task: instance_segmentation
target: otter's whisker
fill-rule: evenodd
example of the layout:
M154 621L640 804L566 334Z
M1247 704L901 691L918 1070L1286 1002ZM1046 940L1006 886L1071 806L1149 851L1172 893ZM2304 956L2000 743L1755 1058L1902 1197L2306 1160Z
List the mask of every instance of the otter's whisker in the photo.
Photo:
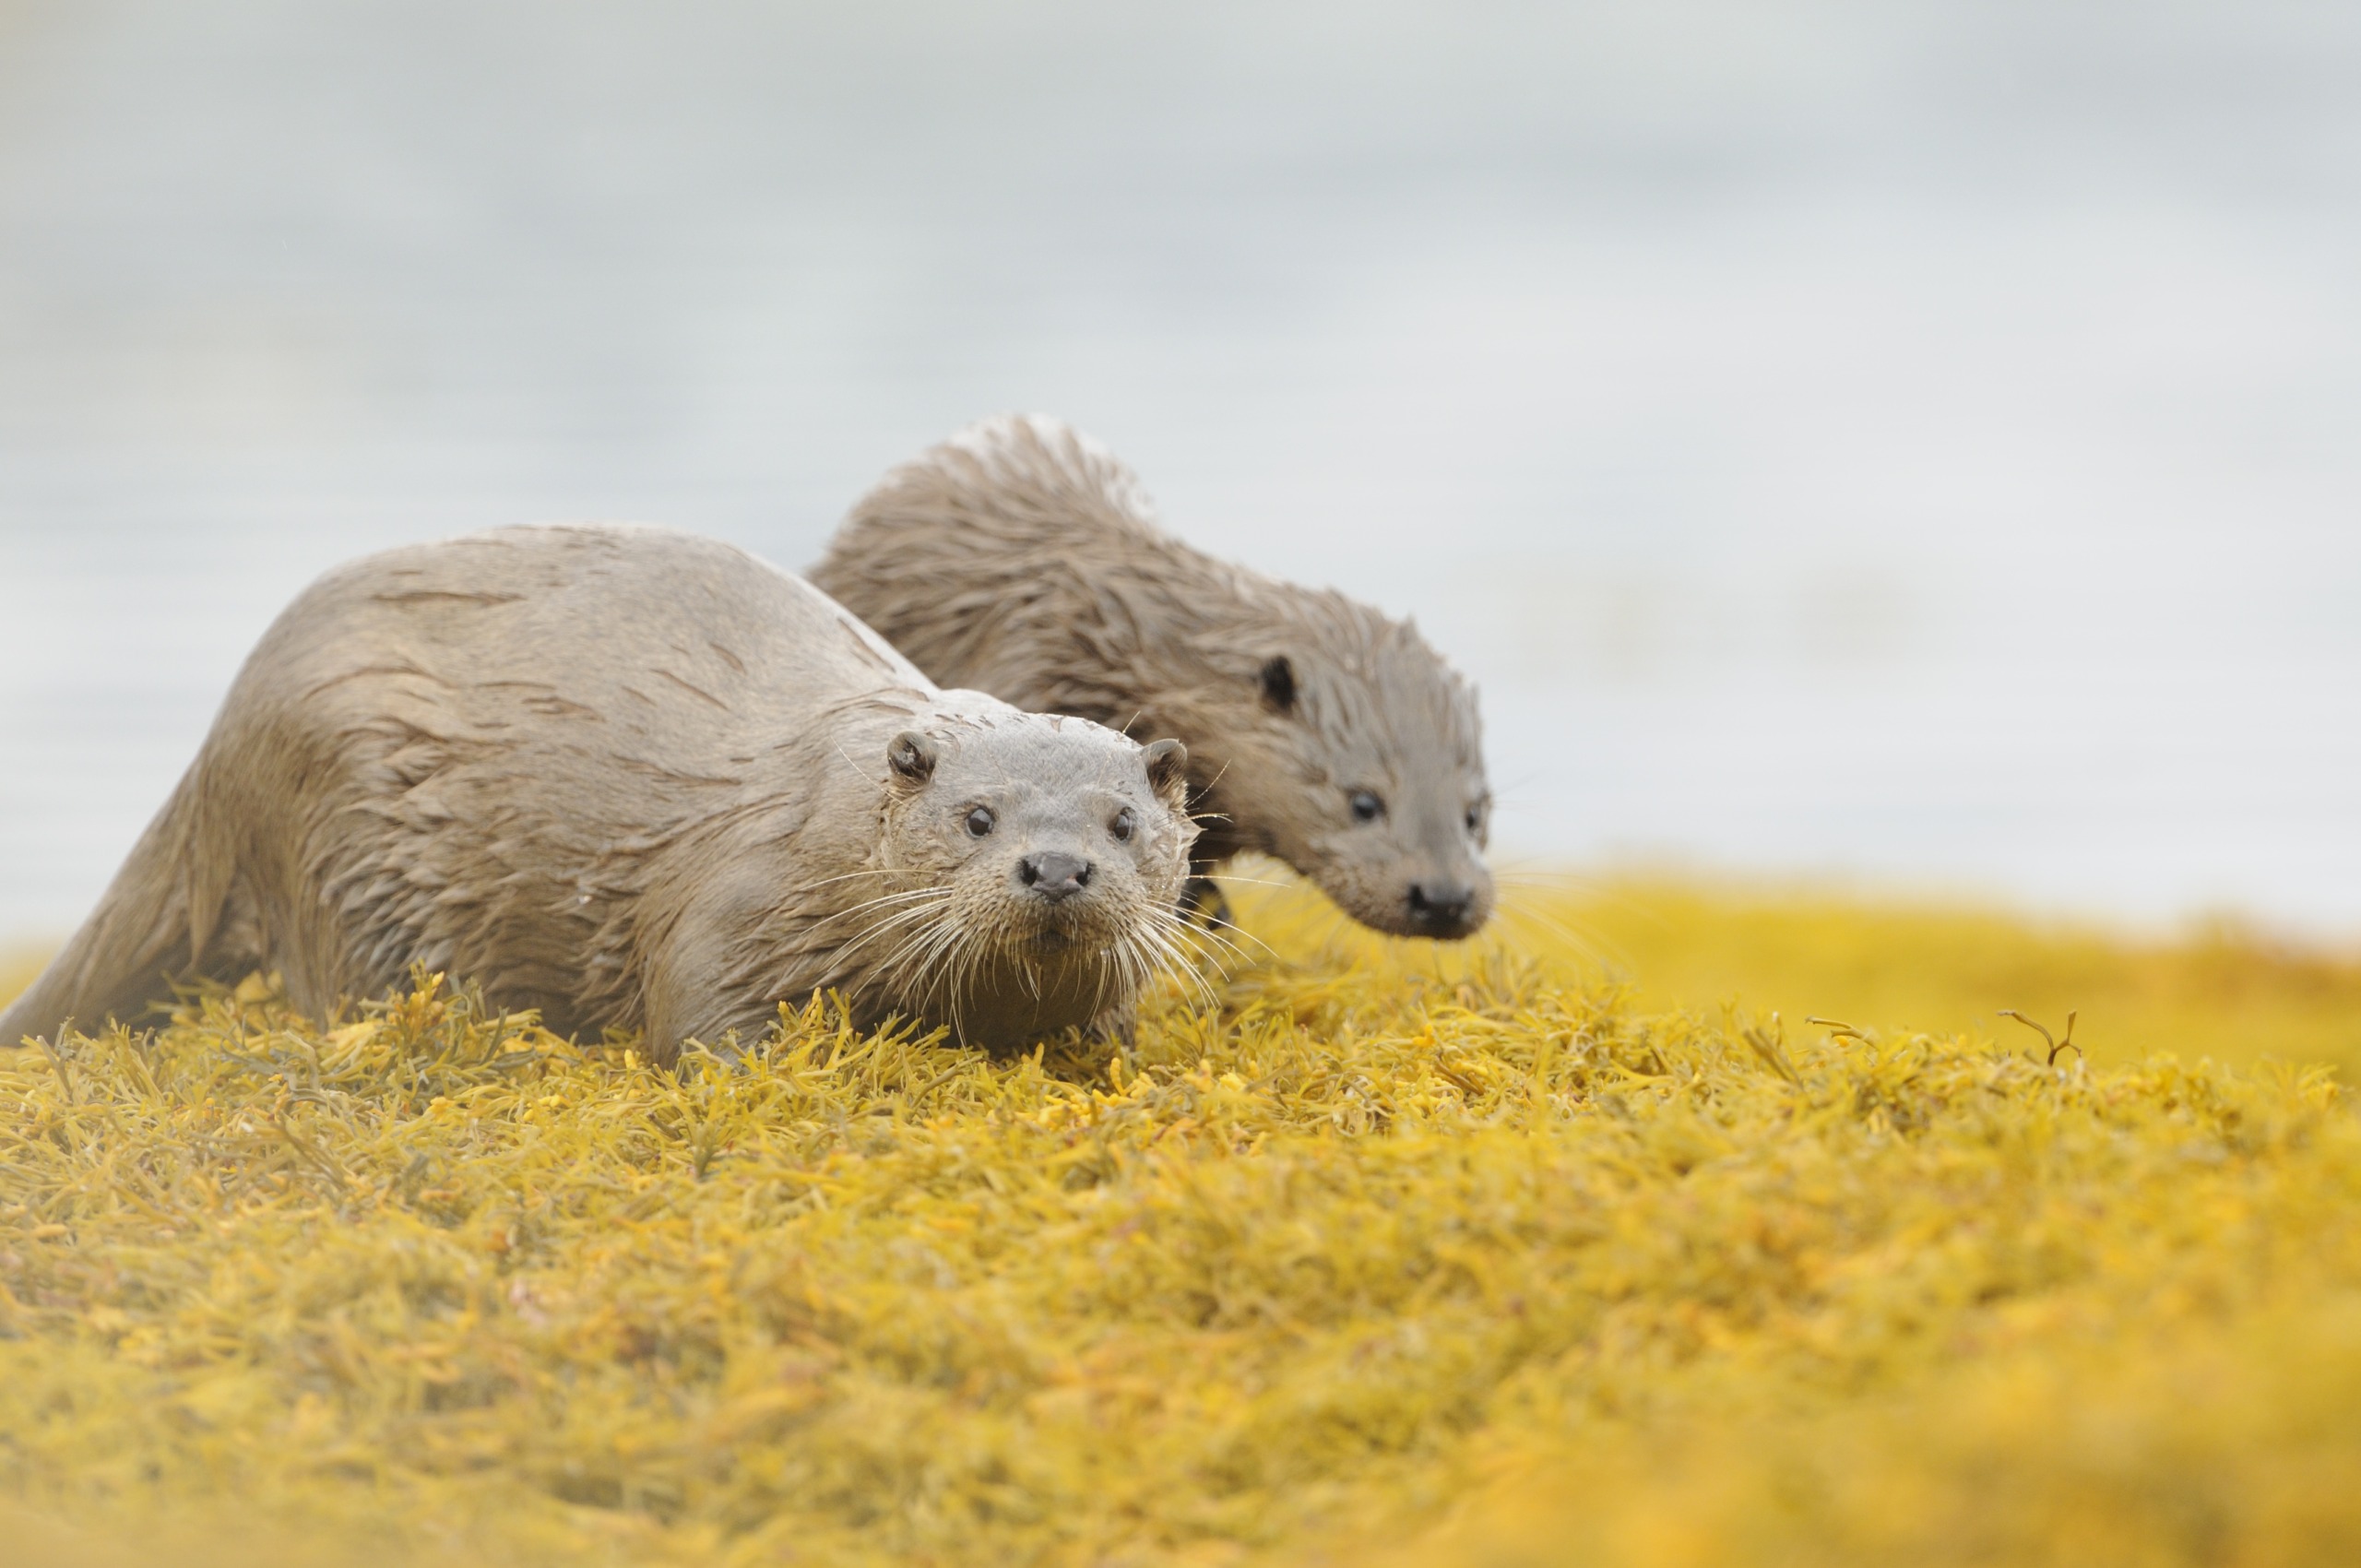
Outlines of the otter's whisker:
M930 921L900 934L900 939L890 951L868 968L882 979L896 980L899 978L914 954L922 951L932 939L936 927L934 921Z
M1625 962L1619 956L1608 951L1604 945L1578 929L1543 911L1504 902L1496 912L1496 919L1512 931L1536 929L1591 962L1602 964Z
M916 930L878 966L898 983L905 974L912 976L912 983L929 978L943 948L955 938L958 923L944 908L928 911L938 918ZM931 997L931 988L919 998L921 1006Z
M1209 1011L1219 1010L1219 995L1201 974L1187 968L1151 965L1143 960L1143 967L1145 971L1140 983L1144 987L1160 974L1170 974L1185 997L1198 1006Z
M836 950L838 956L849 956L878 939L941 909L944 903L941 897L929 899L908 899L897 909L890 909L858 931L847 932ZM829 921L819 921L813 931L825 931L832 926L843 926L848 916L836 916Z
M1168 913L1166 919L1169 923L1159 922L1159 928L1179 938L1184 939L1194 947L1200 944L1207 944L1222 953L1226 953L1241 964L1248 961L1248 955L1236 942L1211 928L1200 928L1179 917ZM1249 932L1233 926L1242 937L1261 947L1273 957L1277 957L1276 951Z
M928 890L928 896L894 898L891 902L904 907L894 909L869 922L867 929L871 932L889 930L929 910L940 908L944 901L934 890ZM888 900L875 900L858 910L848 910L817 923L824 926L849 921L858 914L887 907Z
M1109 944L1100 947L1097 955L1096 974L1092 992L1091 1013L1094 1018L1103 1012L1106 1003L1107 989L1110 975L1110 966L1114 959L1114 945Z
M949 987L948 999L953 1011L955 1029L958 1025L955 975L957 955L966 938L959 921L948 918L931 930L912 960L917 978L925 984L919 1000L921 1006L931 1008L936 996Z
M810 892L843 882L867 877L907 875L908 872L896 867L864 868L799 885L801 890Z
M874 922L858 937L837 948L835 956L838 961L846 960L862 948L904 926L938 915L950 905L949 896L943 895L928 901L912 905Z
M1235 955L1243 963L1249 956L1240 945L1239 942L1250 943L1273 958L1278 957L1276 951L1254 933L1233 922L1226 922L1227 932L1208 926L1201 927L1175 909L1163 909L1158 912L1161 920L1169 922L1171 928L1190 934L1192 940L1201 940L1216 944Z
M1159 972L1172 973L1184 986L1192 987L1204 1004L1213 1005L1216 1000L1212 988L1187 960L1187 956L1156 922L1145 922L1123 938L1125 950L1137 965L1135 987L1143 987Z
M919 981L927 980L940 949L955 934L957 921L946 906L927 911L934 918L905 935L902 941L874 967L879 979L908 998ZM919 992L912 1003L913 1012L921 1013L931 1004L931 986Z
M1119 998L1135 1002L1145 985L1141 974L1141 961L1133 934L1126 932L1112 947L1109 953L1120 985Z
M963 1039L967 1038L965 998L970 985L987 955L983 944L965 930L955 932L955 945L951 955L949 1000L955 1030Z
M1106 965L1111 965L1112 976L1119 985L1118 1000L1135 999L1144 986L1139 972L1139 963L1134 934L1126 931L1101 955Z

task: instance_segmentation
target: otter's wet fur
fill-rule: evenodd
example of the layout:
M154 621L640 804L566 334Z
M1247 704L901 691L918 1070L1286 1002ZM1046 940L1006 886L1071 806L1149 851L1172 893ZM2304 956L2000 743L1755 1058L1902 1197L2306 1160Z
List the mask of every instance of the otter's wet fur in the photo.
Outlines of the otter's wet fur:
M974 425L892 472L855 505L812 577L940 682L987 690L1018 706L1180 739L1189 746L1199 873L1246 849L1287 861L1365 925L1400 934L1461 937L1484 924L1495 895L1483 858L1489 808L1476 693L1409 625L1335 591L1300 588L1208 556L1162 531L1137 477L1107 450L1054 419L1003 415Z
M1180 747L1146 747L1088 721L1026 713L980 693L940 690L869 628L810 585L725 544L656 529L512 529L382 553L329 572L283 612L245 663L196 759L80 932L0 1021L5 1040L134 1016L169 992L168 969L225 978L277 968L296 1004L315 1016L393 987L415 965L478 982L497 1004L536 1008L560 1032L641 1029L650 1055L669 1061L683 1039L758 1035L780 1001L836 988L867 1025L894 1015L947 1026L971 1045L1014 1048L1074 1027L1120 1031L1139 985L1170 954L1191 838Z

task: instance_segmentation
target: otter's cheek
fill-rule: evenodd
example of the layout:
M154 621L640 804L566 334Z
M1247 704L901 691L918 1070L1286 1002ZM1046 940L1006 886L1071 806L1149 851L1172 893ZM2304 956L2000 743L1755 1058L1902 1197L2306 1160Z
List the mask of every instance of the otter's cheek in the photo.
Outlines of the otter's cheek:
M1324 885L1331 876L1350 874L1349 868L1357 854L1365 853L1365 846L1356 843L1354 833L1304 832L1282 815L1280 820L1265 823L1251 845L1290 867L1307 878ZM1311 802L1297 803L1305 820L1322 820L1312 815Z
M1400 869L1396 864L1375 866L1337 857L1313 861L1308 868L1298 868L1336 906L1358 922L1389 934L1408 934Z

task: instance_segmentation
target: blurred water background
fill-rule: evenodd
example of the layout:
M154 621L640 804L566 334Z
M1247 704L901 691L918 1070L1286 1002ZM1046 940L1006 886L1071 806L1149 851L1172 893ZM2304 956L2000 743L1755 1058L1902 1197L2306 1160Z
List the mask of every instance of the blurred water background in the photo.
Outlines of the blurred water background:
M1638 860L1966 892L2141 923L2225 909L2320 938L2361 934L2361 8L2296 0L1508 3L644 5L501 0L0 0L0 940L55 936L77 920L191 755L239 660L278 608L325 565L378 545L515 521L628 517L721 534L797 567L883 469L984 412L1049 410L1097 434L1140 469L1172 527L1213 550L1408 611L1483 687L1507 853L1580 869Z

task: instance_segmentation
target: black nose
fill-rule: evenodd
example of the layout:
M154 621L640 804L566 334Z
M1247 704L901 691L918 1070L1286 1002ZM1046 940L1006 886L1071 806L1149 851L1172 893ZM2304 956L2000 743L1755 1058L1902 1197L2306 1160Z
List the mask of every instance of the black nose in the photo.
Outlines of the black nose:
M1409 921L1414 929L1424 934L1446 936L1464 934L1468 916L1474 903L1474 890L1464 883L1435 880L1411 884L1407 896Z
M1018 874L1022 883L1036 893L1051 900L1060 900L1080 893L1088 884L1093 870L1090 862L1077 857L1056 851L1042 851L1025 856L1018 863Z

